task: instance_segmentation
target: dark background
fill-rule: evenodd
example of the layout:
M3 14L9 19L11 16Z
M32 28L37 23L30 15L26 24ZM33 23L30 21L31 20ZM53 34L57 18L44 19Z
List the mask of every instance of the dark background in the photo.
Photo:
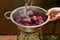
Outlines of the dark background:
M17 33L21 31L17 28L17 27L11 20L7 20L4 16L4 13L8 11L12 11L17 8L23 6L24 6L24 0L0 0L0 35L14 35L19 34ZM56 35L60 34L60 20L56 21L50 22L45 25L44 24L43 30L43 34L50 34L48 35L54 34L58 34ZM47 10L53 7L60 7L60 2L57 0L35 0L33 5L41 7Z

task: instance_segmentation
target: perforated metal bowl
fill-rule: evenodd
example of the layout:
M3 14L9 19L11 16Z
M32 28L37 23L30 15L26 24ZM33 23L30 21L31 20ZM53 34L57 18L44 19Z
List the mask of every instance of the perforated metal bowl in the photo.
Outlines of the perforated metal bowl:
M4 14L5 17L8 19L11 19L12 22L15 23L20 30L24 31L24 32L35 32L39 30L40 27L41 27L47 23L48 23L50 19L50 16L46 16L46 10L40 7L37 7L37 6L31 6L32 10L34 10L37 11L37 14L36 15L38 14L38 15L43 15L46 16L47 18L45 22L39 25L36 25L36 26L25 26L25 25L18 24L14 19L16 16L21 15L22 13L19 13L19 11L23 10L23 9L25 9L25 6L22 7L20 7L12 11L9 11ZM10 13L10 17L6 16L7 14ZM40 14L38 14L38 12L40 12ZM30 6L26 7L29 8ZM24 13L23 16L24 16ZM38 10L38 11L37 10Z

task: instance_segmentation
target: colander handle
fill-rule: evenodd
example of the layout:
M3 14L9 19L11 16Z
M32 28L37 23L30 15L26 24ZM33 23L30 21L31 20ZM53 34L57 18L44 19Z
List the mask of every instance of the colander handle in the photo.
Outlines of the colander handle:
M12 19L6 15L8 14L11 14L12 11L7 11L9 12L4 13L5 18L8 19Z

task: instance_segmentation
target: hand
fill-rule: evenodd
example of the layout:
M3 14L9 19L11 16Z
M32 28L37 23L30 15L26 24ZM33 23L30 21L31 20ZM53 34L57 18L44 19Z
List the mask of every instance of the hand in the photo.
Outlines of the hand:
M60 19L60 8L59 7L55 7L53 8L52 8L48 10L46 15L50 15L50 21Z

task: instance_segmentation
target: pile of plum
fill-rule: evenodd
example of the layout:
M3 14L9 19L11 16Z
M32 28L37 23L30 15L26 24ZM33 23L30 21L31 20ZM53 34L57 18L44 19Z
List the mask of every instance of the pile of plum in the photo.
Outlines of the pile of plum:
M29 11L27 12L30 18L18 16L16 16L15 21L19 24L21 24L27 26L34 26L42 24L44 21L44 17L40 15L38 16L34 15L33 11Z

